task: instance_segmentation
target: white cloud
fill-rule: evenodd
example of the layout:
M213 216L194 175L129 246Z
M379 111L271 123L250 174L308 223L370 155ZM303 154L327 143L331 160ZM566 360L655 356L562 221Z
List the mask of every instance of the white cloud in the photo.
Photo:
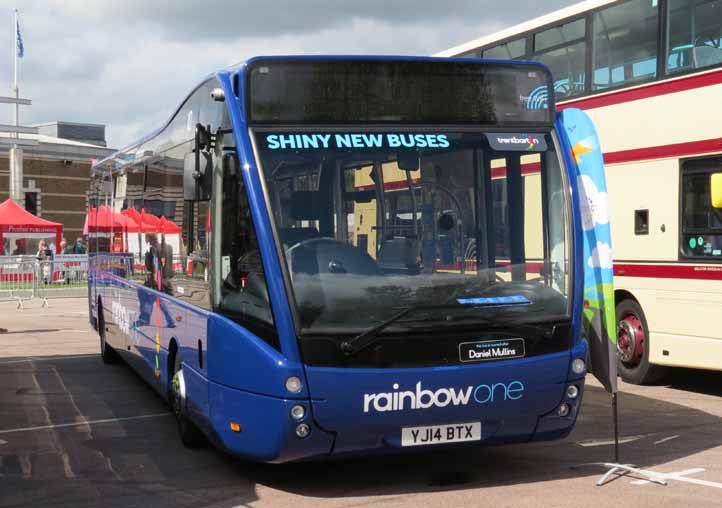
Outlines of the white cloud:
M593 229L595 225L608 224L609 220L608 198L607 193L599 191L594 181L587 175L581 175L578 180L578 184L582 195L581 208L583 227L584 231Z
M596 268L611 269L613 265L611 246L606 243L598 242L587 261L587 265L591 268Z

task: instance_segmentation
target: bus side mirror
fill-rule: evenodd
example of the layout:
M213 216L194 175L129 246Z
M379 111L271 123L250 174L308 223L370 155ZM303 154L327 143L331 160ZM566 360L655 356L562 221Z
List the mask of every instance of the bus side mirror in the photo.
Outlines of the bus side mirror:
M200 152L196 158L196 153L190 152L185 155L184 160L183 185L183 190L184 200L197 201L209 200L211 195L212 165L212 161L211 154L207 152Z
M710 174L710 193L711 203L712 207L719 209L722 208L722 172L717 173Z
M417 171L419 168L419 157L417 151L400 151L396 153L397 159L397 165L400 170L411 171Z
M212 143L212 139L209 129L197 123L193 149L190 153L186 153L184 157L184 174L183 179L184 199L194 201L206 201L210 199L211 195L212 173L213 164L210 150Z

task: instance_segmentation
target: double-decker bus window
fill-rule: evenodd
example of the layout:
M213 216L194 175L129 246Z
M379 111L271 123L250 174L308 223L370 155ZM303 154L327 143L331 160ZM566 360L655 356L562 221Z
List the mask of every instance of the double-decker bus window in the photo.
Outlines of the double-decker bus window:
M567 44L572 41L584 38L586 25L584 17L580 19L539 32L534 35L534 52L540 52L558 45Z
M721 158L686 161L682 167L682 211L681 244L680 249L684 257L699 257L718 260L722 261L722 210L712 207L710 196L710 174L719 171L722 166Z
M722 1L716 0L668 0L667 50L666 69L670 73L722 64Z
M541 62L549 67L554 78L554 89L556 98L560 100L579 95L585 92L587 47L585 38L586 32L586 22L584 17L537 33L533 37L534 45L534 52L533 59Z
M629 0L594 13L593 18L593 52L592 59L593 79L592 84L593 90L599 90L656 77L657 73L658 5L648 0Z
M473 57L478 58L481 56L481 52L477 49L463 53L458 56L462 57Z
M517 59L526 55L526 38L520 38L483 50L482 53L482 57L490 59Z

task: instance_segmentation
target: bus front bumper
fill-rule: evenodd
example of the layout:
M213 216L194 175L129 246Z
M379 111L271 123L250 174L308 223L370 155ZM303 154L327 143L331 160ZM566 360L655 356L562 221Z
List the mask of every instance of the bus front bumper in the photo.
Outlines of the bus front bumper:
M309 459L321 459L339 456L430 450L448 446L481 446L565 438L573 429L583 397L584 376L564 376L565 368L550 368L548 359L532 361L536 376L523 379L524 399L513 400L522 395L520 384L477 384L467 405L436 407L420 411L375 411L400 403L400 399L383 395L368 399L368 411L350 404L342 397L305 399L286 399L252 393L213 383L209 387L210 422L217 444L232 454L259 461L276 463ZM478 439L457 443L427 443L423 446L411 446L403 440L404 429L436 428L477 422L481 431ZM491 396L508 398L500 404L478 404ZM303 406L303 418L293 418L293 406ZM560 365L569 365L569 353L556 359ZM418 387L419 394L432 388L431 381ZM353 382L336 384L347 391L353 390ZM557 373L552 377L542 381L544 371ZM441 376L448 378L449 372L437 372ZM422 395L420 400L427 404L428 396ZM330 408L335 419L328 418ZM518 375L525 369L516 368ZM442 397L437 390L436 400ZM349 376L348 381L359 376ZM307 426L304 432L299 426Z

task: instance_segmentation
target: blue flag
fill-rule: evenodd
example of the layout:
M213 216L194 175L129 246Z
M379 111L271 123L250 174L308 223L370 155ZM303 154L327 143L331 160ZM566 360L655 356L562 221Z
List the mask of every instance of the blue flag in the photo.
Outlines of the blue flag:
M24 47L22 38L19 25L19 21L16 21L16 43L17 55L19 58L23 58L24 54Z
M594 126L588 116L582 110L572 108L561 111L561 119L571 146L571 155L575 162L583 229L584 279L584 330L590 344L591 372L611 394L617 391L617 342L609 213L603 156Z

